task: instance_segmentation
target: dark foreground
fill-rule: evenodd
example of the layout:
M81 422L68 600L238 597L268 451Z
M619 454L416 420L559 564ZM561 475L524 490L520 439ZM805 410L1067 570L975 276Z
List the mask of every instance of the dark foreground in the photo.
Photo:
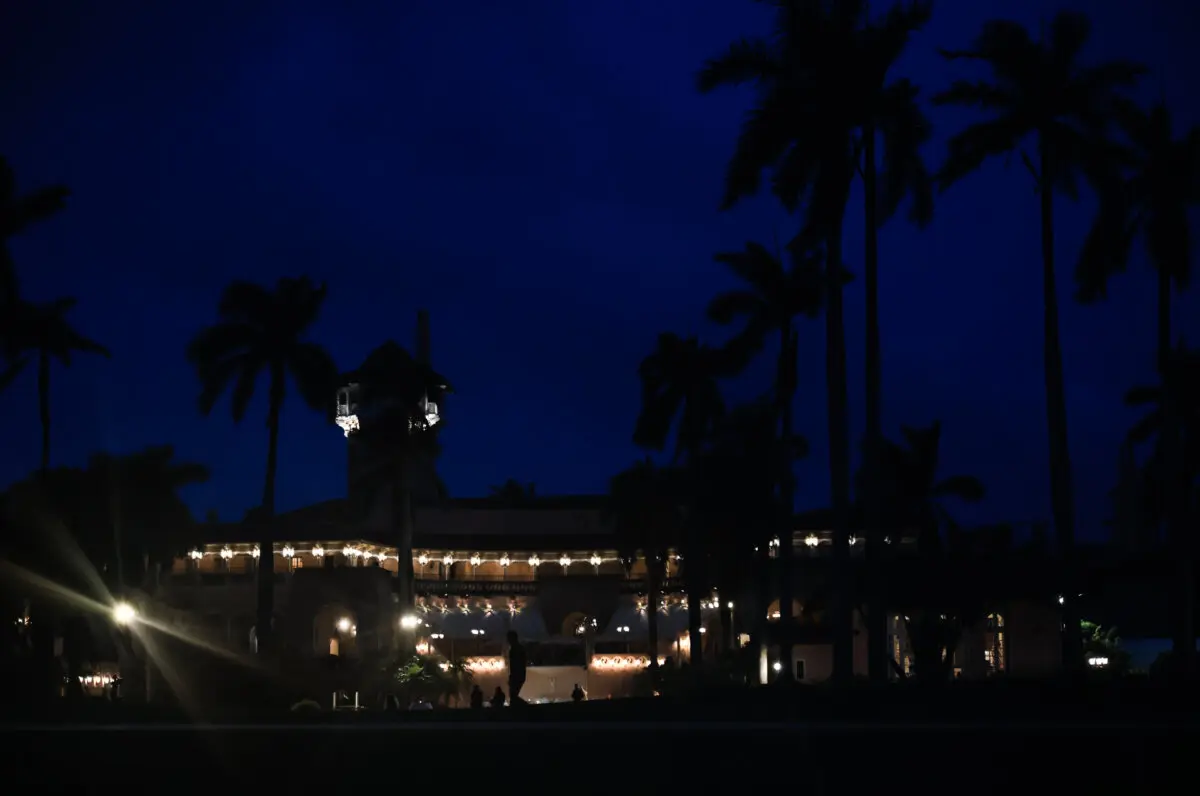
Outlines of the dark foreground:
M221 795L329 785L403 791L406 784L443 788L450 792L526 792L617 793L682 792L685 787L701 792L776 790L790 780L789 791L806 794L1020 794L1029 793L1146 794L1195 792L1200 725L1185 722L1087 723L1040 722L872 723L599 722L577 721L436 722L252 725L0 725L0 763L4 763L5 785L38 785L43 792L70 785L113 786L131 791L216 789Z

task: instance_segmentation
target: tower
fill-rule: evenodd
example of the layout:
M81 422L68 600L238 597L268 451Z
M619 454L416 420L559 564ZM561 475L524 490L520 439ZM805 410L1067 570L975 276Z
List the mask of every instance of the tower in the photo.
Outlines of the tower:
M417 314L413 355L392 340L387 341L371 352L359 368L343 376L343 385L337 392L336 422L347 439L347 498L353 512L371 528L391 525L392 487L399 483L401 471L408 472L408 487L414 502L434 501L438 494L438 480L433 468L433 456L415 435L424 434L441 420L438 401L445 387L430 367L431 345L428 313L422 309Z

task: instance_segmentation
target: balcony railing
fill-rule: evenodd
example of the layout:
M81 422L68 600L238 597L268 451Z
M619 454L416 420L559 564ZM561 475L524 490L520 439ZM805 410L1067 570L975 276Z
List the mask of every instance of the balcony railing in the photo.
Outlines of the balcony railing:
M536 581L502 580L492 579L451 580L415 579L414 590L419 595L436 595L447 594L462 595L505 594L528 595L536 593L538 585Z

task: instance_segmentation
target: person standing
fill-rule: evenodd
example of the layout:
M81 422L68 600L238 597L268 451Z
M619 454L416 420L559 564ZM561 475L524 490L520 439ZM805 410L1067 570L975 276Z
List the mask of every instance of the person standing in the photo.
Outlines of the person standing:
M526 650L520 642L516 632L511 630L507 633L508 651L508 664L509 702L511 707L523 702L519 695L526 679L527 671L527 665Z

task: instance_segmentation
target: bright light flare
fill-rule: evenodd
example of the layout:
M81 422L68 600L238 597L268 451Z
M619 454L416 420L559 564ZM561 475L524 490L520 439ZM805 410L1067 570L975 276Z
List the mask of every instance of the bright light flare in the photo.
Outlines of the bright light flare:
M119 625L125 626L130 624L136 620L137 616L137 611L132 605L126 602L119 602L113 607L112 614L113 620Z

